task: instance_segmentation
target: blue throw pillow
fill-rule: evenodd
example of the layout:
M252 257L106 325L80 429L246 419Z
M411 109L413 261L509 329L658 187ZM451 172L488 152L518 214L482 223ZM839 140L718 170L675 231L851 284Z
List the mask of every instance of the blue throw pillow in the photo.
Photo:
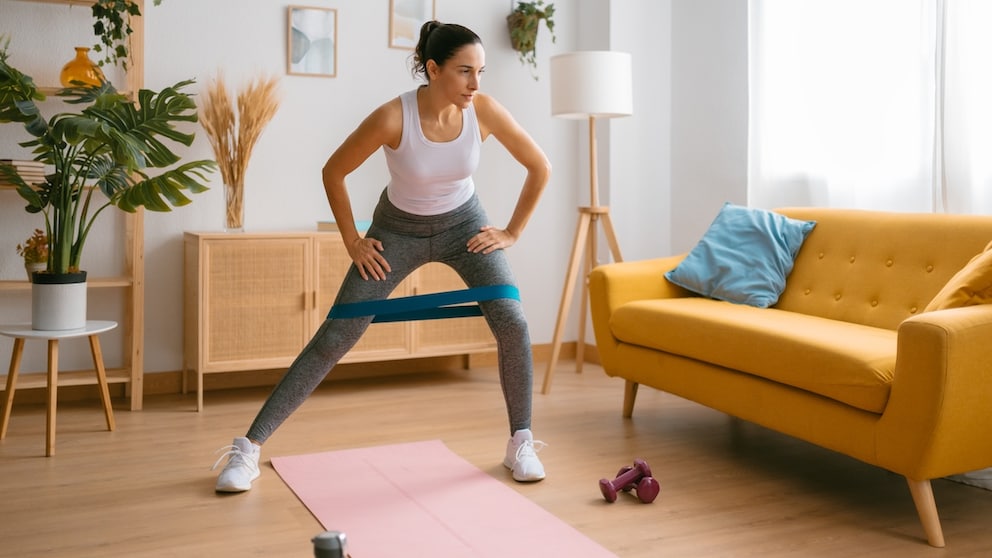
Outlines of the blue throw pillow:
M815 221L796 220L770 211L739 206L727 202L723 207L703 237L678 266L664 275L675 284L706 297L764 308L775 304L785 287L786 279L793 267L795 257L810 231L815 227Z

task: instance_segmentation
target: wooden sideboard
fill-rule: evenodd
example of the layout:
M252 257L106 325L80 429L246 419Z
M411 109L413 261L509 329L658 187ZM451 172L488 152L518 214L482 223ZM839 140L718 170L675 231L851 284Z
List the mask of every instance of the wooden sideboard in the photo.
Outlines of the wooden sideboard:
M188 232L184 234L184 384L191 371L196 372L197 410L203 409L203 374L285 368L289 366L325 318L351 261L338 232L312 232L258 233ZM467 354L495 351L495 341L483 317L372 324L360 342L342 359L341 364ZM401 283L392 296L396 297L463 289L465 285L453 270L442 264L427 264Z

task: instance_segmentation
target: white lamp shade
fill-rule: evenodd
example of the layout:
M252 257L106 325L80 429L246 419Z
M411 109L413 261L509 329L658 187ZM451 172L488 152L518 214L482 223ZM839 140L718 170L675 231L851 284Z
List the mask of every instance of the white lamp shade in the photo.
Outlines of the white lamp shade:
M580 51L553 56L550 60L551 92L551 107L552 115L564 118L585 119L589 117L609 117L628 116L632 114L632 68L630 53L610 51Z

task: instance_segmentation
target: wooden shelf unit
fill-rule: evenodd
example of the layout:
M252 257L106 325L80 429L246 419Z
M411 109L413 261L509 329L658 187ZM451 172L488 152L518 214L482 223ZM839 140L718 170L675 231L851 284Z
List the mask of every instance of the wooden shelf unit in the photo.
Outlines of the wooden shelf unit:
M184 383L192 371L196 372L197 410L203 408L203 376L207 374L288 368L326 317L351 262L339 232L311 232L259 233L186 232L184 242ZM496 343L483 317L373 324L341 364L494 352ZM466 286L452 269L442 264L427 264L401 283L391 296L395 297L462 289Z
M131 410L141 410L143 405L144 345L144 210L140 208L134 213L125 213L123 229L125 251L123 255L125 275L113 277L89 277L86 288L122 288L127 290L125 314L118 322L122 332L122 368L107 371L109 383L125 383ZM132 28L129 67L126 76L125 91L138 91L144 84L144 17L132 17L130 24ZM68 6L92 6L95 0L18 0L27 3L56 4ZM30 291L30 281L2 280L0 284L0 292ZM71 372L60 374L59 383L67 385L96 385L96 379L87 380L84 376L77 379ZM38 386L34 385L33 374L20 374L19 386L24 388L45 386L43 375ZM17 195L12 185L0 183L0 196ZM39 87L47 96L61 88L57 87ZM134 0L141 12L145 12L145 0ZM6 373L0 376L0 390L6 379Z

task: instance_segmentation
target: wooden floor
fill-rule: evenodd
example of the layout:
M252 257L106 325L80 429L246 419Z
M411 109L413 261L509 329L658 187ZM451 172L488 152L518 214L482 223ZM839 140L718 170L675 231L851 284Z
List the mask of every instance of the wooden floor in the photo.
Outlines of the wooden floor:
M507 435L503 406L494 369L486 368L324 384L264 447L262 476L250 493L215 495L214 451L245 431L268 388L207 392L205 413L196 414L194 396L151 396L142 412L128 412L124 401L117 401L117 432L103 432L102 415L95 400L60 405L56 456L44 458L44 409L36 405L15 405L7 439L0 442L0 557L210 556L313 556L310 538L323 530L270 467L267 457L438 438L461 456L506 483L621 557L836 556L951 557L992 555L992 492L941 480L934 487L947 542L945 550L927 547L905 481L900 477L650 389L641 389L633 420L620 418L622 384L591 365L578 375L564 362L556 375L551 395L534 394L534 433L550 445L540 454L550 475L544 482L522 486L511 481L500 463ZM613 476L636 457L647 460L663 489L654 504L641 504L630 494L609 505L599 494L598 479Z

